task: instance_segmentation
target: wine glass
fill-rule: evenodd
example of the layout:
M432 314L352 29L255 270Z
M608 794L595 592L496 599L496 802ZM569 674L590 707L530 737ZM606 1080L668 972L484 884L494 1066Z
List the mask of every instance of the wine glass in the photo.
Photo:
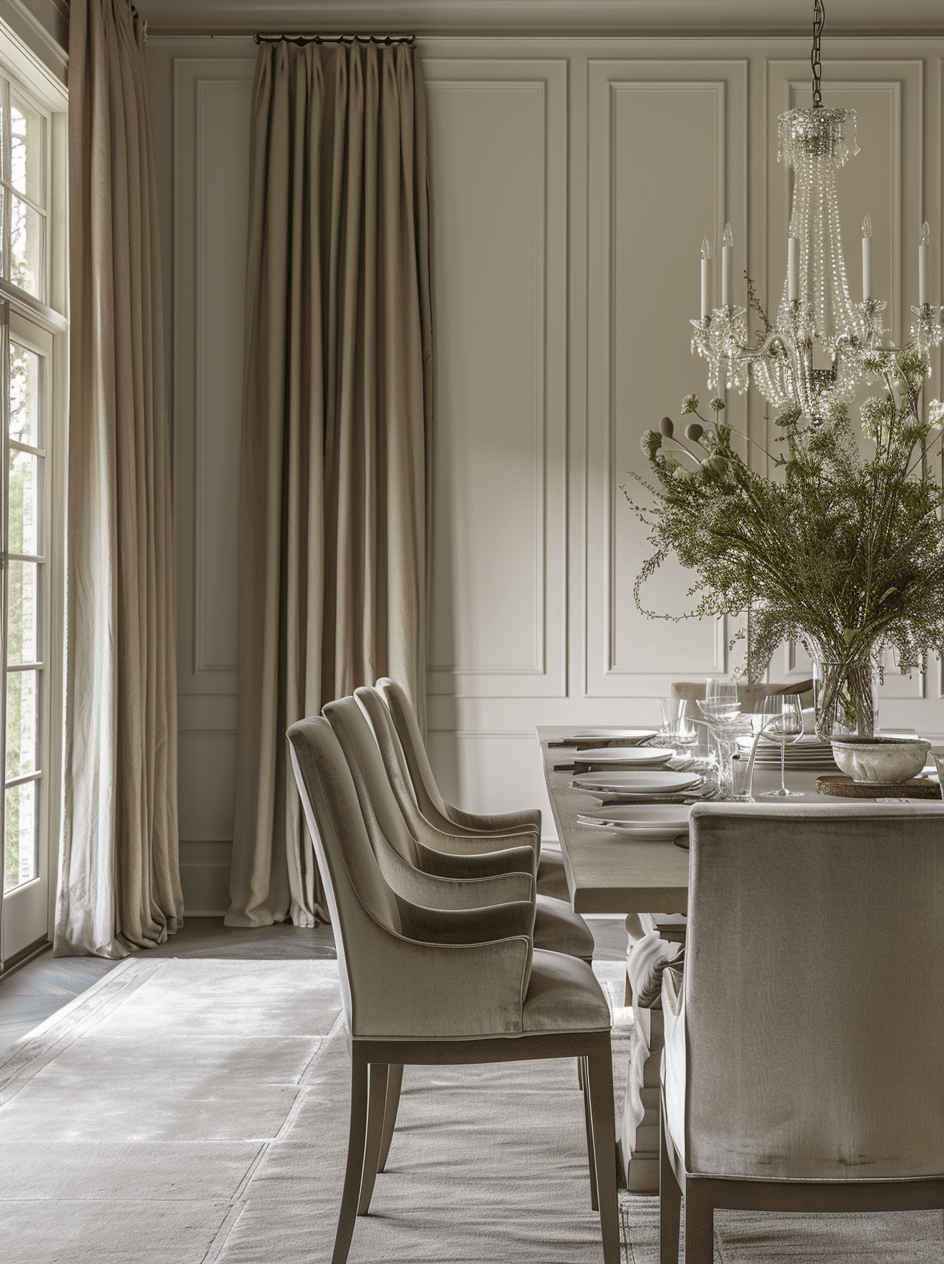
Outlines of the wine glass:
M698 701L698 706L704 718L718 753L718 772L719 788L723 791L725 779L725 756L719 731L720 726L732 723L739 716L740 704L736 682L707 678L705 698Z
M781 750L780 766L781 772L781 787L776 790L764 792L760 797L794 797L802 792L788 790L785 783L785 747L788 742L797 742L803 735L803 717L799 694L773 694L762 700L759 709L761 735L778 743Z
M731 720L740 710L737 682L708 678L706 682L705 698L698 704L707 720Z

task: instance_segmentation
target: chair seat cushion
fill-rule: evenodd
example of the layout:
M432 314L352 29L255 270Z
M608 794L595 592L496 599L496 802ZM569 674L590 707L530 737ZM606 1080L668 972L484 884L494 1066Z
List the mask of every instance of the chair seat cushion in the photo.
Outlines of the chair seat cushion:
M523 1006L522 1017L522 1032L562 1032L584 1030L609 1030L611 1023L609 1008L601 988L589 965L573 957L534 948L529 984Z
M542 845L537 872L537 892L556 899L569 901L569 893L562 853L551 849L547 849Z
M583 918L572 910L569 903L538 894L536 898L536 911L533 934L534 948L540 948L589 960L592 956L594 943L592 933Z

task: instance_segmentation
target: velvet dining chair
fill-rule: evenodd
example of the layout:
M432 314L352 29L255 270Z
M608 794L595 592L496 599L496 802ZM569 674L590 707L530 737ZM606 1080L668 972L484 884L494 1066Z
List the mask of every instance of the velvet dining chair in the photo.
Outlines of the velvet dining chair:
M385 880L371 845L352 776L339 742L326 718L299 720L288 731L292 764L334 925L344 1013L349 1035L352 1069L351 1111L347 1159L332 1264L346 1264L357 1213L366 1214L374 1187L386 1092L386 1067L397 1064L448 1065L569 1057L586 1059L592 1199L599 1207L604 1264L620 1264L616 1178L614 1112L609 1010L591 968L576 958L535 948L531 936L534 905L521 901L467 910L429 910L395 894Z
M531 846L495 850L502 840L489 836L489 851L442 850L469 841L439 832L410 804L409 797L395 794L371 725L354 696L327 703L323 711L337 737L351 772L369 837L384 877L395 893L428 908L473 908L509 900L528 899L535 907L532 935L535 946L592 961L594 940L586 921L565 902L535 893L533 875L536 856ZM388 1070L385 1112L377 1170L384 1171L394 1130L402 1080L402 1065L391 1065ZM578 1066L578 1082L583 1088L585 1067ZM510 835L503 841L515 841L520 835Z
M880 805L848 802L789 805L709 804L695 806L691 820L689 921L683 970L660 961L663 1026L660 1264L678 1264L680 1197L685 1199L685 1264L713 1264L713 1213L716 1208L820 1212L944 1209L944 804Z
M401 748L415 799L423 816L440 829L474 839L529 828L533 829L537 858L537 891L552 897L567 900L569 895L563 858L559 850L541 846L541 812L539 807L498 814L471 813L449 803L443 797L436 782L414 710L404 689L396 682L387 677L377 680L375 688L387 707Z

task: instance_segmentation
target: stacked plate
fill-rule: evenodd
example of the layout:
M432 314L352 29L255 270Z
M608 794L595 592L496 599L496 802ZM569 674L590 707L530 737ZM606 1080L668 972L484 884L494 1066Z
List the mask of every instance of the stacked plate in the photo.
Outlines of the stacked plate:
M565 745L576 745L599 746L604 743L618 743L622 745L637 745L656 737L656 731L645 729L598 728L578 731L556 740Z
M837 767L833 759L831 743L822 741L814 735L804 735L797 743L786 743L784 750L784 764L786 770L826 772L837 772ZM758 744L755 760L755 767L780 769L780 744L763 738Z
M616 769L612 771L577 773L571 783L574 788L581 789L605 798L617 797L625 801L644 801L649 803L664 796L671 796L698 789L703 784L703 778L699 772L674 772L659 768L649 769Z
M579 823L637 838L655 840L671 840L680 835L688 835L691 806L674 804L668 805L617 805L591 810L578 816Z
M573 757L575 772L605 769L637 769L664 766L675 757L675 749L664 747L613 746L578 750Z

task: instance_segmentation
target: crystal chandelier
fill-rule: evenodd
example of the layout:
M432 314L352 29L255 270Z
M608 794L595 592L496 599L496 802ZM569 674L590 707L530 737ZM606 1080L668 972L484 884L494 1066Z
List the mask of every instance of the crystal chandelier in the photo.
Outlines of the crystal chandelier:
M899 348L884 340L881 312L887 305L871 296L871 222L866 215L862 241L862 302L852 303L842 249L835 172L857 151L855 111L823 107L820 77L820 41L825 15L823 0L814 0L812 67L813 108L791 110L779 116L778 157L794 170L793 204L789 226L787 274L776 324L761 331L753 344L749 343L746 309L732 302L733 239L730 224L725 226L721 250L721 306L710 309L710 247L706 238L701 249L701 319L692 321L695 331L691 348L708 360L708 386L715 392L724 386L744 392L751 380L779 414L793 409L814 423L830 418L837 406L852 401L860 382L873 376L870 366L878 355L897 355L906 350L918 352L926 361L944 337L939 308L928 301L929 225L924 222L919 249L919 294L908 344Z

